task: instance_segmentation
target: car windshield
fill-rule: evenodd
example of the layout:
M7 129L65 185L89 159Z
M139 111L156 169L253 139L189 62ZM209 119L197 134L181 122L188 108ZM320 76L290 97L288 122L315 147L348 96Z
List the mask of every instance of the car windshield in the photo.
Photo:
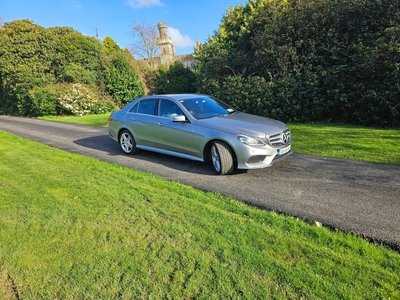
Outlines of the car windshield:
M181 104L197 119L211 118L212 117L231 114L236 112L236 110L219 100L208 97L198 97L200 98L184 99L180 100Z

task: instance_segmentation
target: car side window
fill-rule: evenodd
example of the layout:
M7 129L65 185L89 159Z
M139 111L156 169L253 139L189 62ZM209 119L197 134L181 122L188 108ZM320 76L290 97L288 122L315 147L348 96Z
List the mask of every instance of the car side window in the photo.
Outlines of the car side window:
M183 113L179 106L173 102L169 100L162 99L161 101L160 99L159 115L163 117L172 118L179 115L183 115Z
M155 113L155 110L157 99L144 99L137 104L138 106L137 113L152 115L156 114Z
M131 113L137 113L138 109L138 105L139 106L137 102L129 111Z

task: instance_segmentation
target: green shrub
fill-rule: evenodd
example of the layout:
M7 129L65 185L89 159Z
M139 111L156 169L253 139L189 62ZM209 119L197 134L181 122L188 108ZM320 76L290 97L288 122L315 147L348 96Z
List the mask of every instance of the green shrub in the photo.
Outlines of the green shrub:
M203 81L201 92L212 95L222 100L228 104L241 111L253 114L265 116L280 119L284 121L293 119L299 109L295 101L289 100L294 93L293 89L281 88L285 86L292 86L287 79L283 82L267 82L265 78L258 76L249 76L245 77L235 76L228 76L219 81L213 80ZM287 112L293 112L290 114Z
M84 68L83 66L72 63L65 66L63 72L60 76L60 80L67 83L80 83L87 84L92 85L90 84L95 84L96 80L96 74L94 71L90 71Z
M180 62L176 62L168 67L162 66L157 69L154 73L154 75L150 83L150 86L152 93L159 94L188 93L194 93L196 90L196 82L197 78L195 74L191 69L187 68Z
M58 96L59 115L76 115L97 114L101 114L113 110L113 105L111 101L107 100L103 100L94 92L88 87L81 84L67 84L67 90L62 94Z
M106 85L107 92L115 98L118 105L122 106L134 99L140 96L144 96L144 87L142 82L139 76L134 69L124 57L121 52L113 57L109 63L105 65L104 73Z
M60 84L49 85L42 87L34 87L29 93L30 104L31 109L29 113L30 116L61 115L75 115L100 114L114 110L115 106L110 98L99 94L95 92L88 86L80 84Z
M373 0L369 1L349 0L290 0L286 1L274 0L251 0L245 5L241 4L227 10L217 31L208 41L196 50L197 65L200 77L200 90L211 90L220 93L214 86L223 87L233 74L238 77L263 77L268 83L265 88L267 113L277 116L281 116L286 120L307 122L330 121L362 125L392 127L400 126L400 17L397 0ZM238 83L237 95L228 95L236 103L244 101L243 86ZM254 111L255 107L239 104L245 111ZM253 99L249 104L254 106Z
M113 98L118 105L123 104L132 99L144 94L143 86L139 77L131 66L129 60L110 38L106 41L106 47L96 38L84 36L71 28L65 27L54 27L47 29L37 25L28 20L19 20L4 24L0 31L0 113L33 117L38 116L60 114L67 114L80 115L88 113L101 113L108 110L113 110L115 105L110 102ZM102 96L108 92L108 97Z
M35 117L40 116L53 115L57 115L59 110L57 106L58 102L58 98L60 94L62 94L64 89L66 92L66 85L56 84L58 85L47 85L43 87L35 87L29 92L29 96L31 104L31 110L29 115Z

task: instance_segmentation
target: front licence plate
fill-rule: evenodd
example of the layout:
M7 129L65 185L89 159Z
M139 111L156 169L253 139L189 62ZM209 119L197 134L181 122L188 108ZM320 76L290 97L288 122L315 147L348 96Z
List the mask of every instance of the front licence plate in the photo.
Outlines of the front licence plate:
M284 148L278 149L277 151L278 155L283 155L287 153L291 150L291 145L288 146Z

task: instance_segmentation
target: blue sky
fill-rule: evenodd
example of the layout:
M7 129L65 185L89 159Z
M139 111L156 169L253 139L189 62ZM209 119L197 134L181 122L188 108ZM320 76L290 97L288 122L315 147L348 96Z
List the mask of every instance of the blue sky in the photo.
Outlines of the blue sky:
M162 22L167 22L169 34L174 43L177 55L192 53L195 41L199 40L202 44L217 30L225 11L229 7L234 7L238 4L246 4L247 0L111 0L0 0L0 15L2 23L22 19L29 19L40 26L47 27L61 26L71 27L85 35L96 36L96 29L99 38L103 39L107 36L113 38L121 48L128 48L133 41L130 35L132 24L136 22L152 25Z

